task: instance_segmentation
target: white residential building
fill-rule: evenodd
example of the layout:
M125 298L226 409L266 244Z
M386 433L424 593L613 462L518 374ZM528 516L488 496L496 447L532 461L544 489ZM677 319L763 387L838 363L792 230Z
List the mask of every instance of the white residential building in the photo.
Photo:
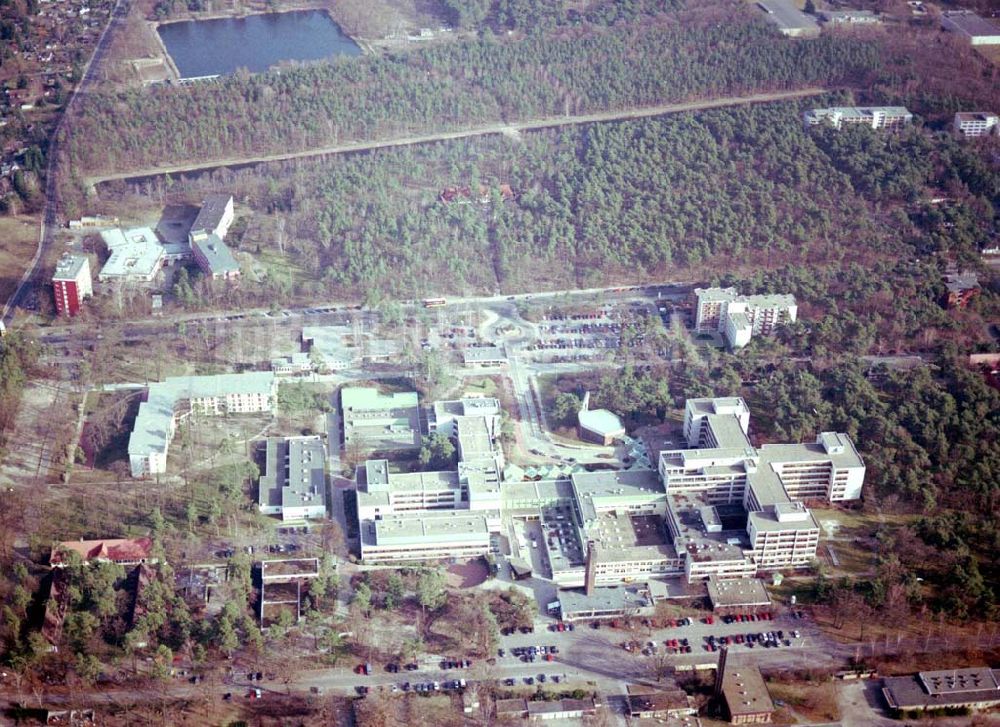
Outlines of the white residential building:
M722 333L727 344L734 350L746 346L754 335L771 335L775 327L797 321L797 305L793 295L741 295L733 288L695 289L695 330L700 332L715 331Z
M861 125L876 129L894 128L912 123L913 117L912 113L904 107L831 107L813 109L803 114L803 122L806 129L812 126L827 124L839 129L846 125Z
M175 432L177 418L191 414L212 415L266 412L272 409L275 396L275 380L272 372L250 372L241 374L225 374L210 376L173 377L149 385L145 401L140 404L128 445L131 473L134 478L165 473L169 446Z
M968 137L976 137L988 135L992 133L1000 133L1000 117L993 113L983 112L957 112L954 118L953 127L954 131Z

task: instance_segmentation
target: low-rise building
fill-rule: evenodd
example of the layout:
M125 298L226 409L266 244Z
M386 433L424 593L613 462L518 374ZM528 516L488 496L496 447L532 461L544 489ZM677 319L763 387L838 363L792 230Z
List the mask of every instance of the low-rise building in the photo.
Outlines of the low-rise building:
M992 133L1000 133L1000 117L993 113L985 112L957 112L954 117L953 128L955 132L967 137L976 137L988 135Z
M990 45L1000 44L1000 26L989 20L984 18L969 10L953 10L944 12L941 17L942 28L965 39L973 46Z
M307 373L313 370L314 366L309 354L302 352L297 352L289 355L276 358L271 360L271 369L274 374L280 376L286 376Z
M195 260L204 274L215 280L230 280L240 276L240 267L228 246L223 241L220 237L214 234L210 234L192 240L191 249Z
M467 346L463 352L463 361L466 366L473 367L492 367L505 365L508 361L504 348L496 346Z
M824 10L817 13L820 20L832 26L872 25L881 23L880 17L874 12L867 10Z
M803 114L803 122L806 129L810 127L823 124L832 126L837 129L852 125L860 125L869 127L873 129L889 129L911 124L913 119L912 113L904 107L830 107L809 110Z
M721 680L721 685L717 685L717 691L722 698L727 717L731 724L759 724L771 722L775 707L759 669L756 665L746 664L735 664L722 659L722 674L717 676L717 680Z
M978 276L975 272L969 271L956 272L952 271L945 274L944 278L946 287L945 304L946 308L965 308L982 291L978 280Z
M147 227L124 230L116 229L101 231L101 235L111 254L99 273L98 278L100 282L136 283L153 281L165 262L165 252L154 231Z
M693 704L691 698L681 689L662 690L638 685L628 685L626 701L629 716L634 719L647 719L668 720L697 715L697 709Z
M327 483L326 469L327 447L320 436L303 436L284 438L268 438L266 442L265 471L260 477L258 501L261 514L279 515L283 521L326 517Z
M92 282L89 260L86 255L67 253L62 256L57 264L52 280L56 310L58 315L73 316L77 314L81 307L83 300L93 295Z
M189 239L193 246L194 242L214 235L221 239L224 239L234 218L234 207L232 195L219 193L210 195L206 197L193 223L189 233Z
M69 562L71 553L76 553L83 563L102 562L109 562L121 565L135 565L158 562L152 556L153 544L151 538L139 538L135 539L112 539L65 541L52 547L50 555L50 565L54 567L65 567Z
M578 435L581 440L607 446L612 444L617 440L625 436L626 430L620 419L611 411L604 409L593 410L589 408L590 393L586 392L580 409L578 413Z
M707 587L709 600L713 609L724 613L731 610L738 610L742 612L751 611L769 607L771 602L762 580L756 578L734 579L721 579L713 576L709 578Z
M920 672L909 676L884 678L882 693L889 707L894 710L905 711L923 711L936 709L963 708L974 710L986 709L1000 705L1000 670L982 667Z
M797 8L791 0L758 0L756 4L764 12L767 19L774 24L783 35L790 37L814 37L819 35L820 27L814 18Z
M344 446L377 451L419 449L421 442L421 432L417 392L399 392L384 394L372 387L345 387L340 391L344 441Z

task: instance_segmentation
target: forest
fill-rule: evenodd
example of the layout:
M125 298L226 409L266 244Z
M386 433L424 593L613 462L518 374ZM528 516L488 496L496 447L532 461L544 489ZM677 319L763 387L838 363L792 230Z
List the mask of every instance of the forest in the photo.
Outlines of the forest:
M944 291L939 255L952 255L971 265L989 240L1000 199L1000 175L983 161L985 151L918 129L891 136L857 128L837 135L825 129L803 130L798 119L805 102L769 104L524 134L517 140L495 137L208 173L179 178L107 183L100 190L108 210L129 202L129 195L190 202L210 191L229 189L255 213L234 245L254 259L257 285L219 289L200 279L178 296L188 307L351 296L373 300L447 293L587 286L616 280L693 279L728 285L741 278L748 292L788 291L798 296L807 325L789 329L781 339L791 350L873 352L932 344L940 338L985 343L980 327L944 313L938 302ZM955 196L947 206L929 204L923 189L948 188ZM451 186L483 190L479 199L448 199L442 192ZM916 161L901 163L904 152L916 152ZM996 306L995 298L986 295L978 306ZM961 226L946 227L950 218L960 218ZM811 102L836 103L837 96Z
M360 57L254 75L239 74L209 83L87 94L64 129L61 144L74 175L121 171L179 162L293 151L352 140L404 136L411 133L462 128L479 124L646 106L695 98L822 85L834 87L867 80L880 66L878 43L862 36L833 34L805 44L786 41L759 19L731 18L725 23L702 21L696 13L680 22L628 23L607 27L569 27L548 34L499 38L491 34L403 53Z

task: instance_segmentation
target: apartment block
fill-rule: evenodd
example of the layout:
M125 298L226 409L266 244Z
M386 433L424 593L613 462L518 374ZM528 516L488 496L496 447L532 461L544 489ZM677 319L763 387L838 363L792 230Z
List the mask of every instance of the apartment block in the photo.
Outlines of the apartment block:
M89 259L84 255L67 253L62 256L57 264L52 280L56 311L58 315L73 316L78 313L82 305L83 300L93 296L92 280Z
M244 414L270 411L274 405L276 384L273 372L249 372L243 374L173 377L149 385L145 399L140 405L129 440L128 449L131 473L134 478L165 473L169 448L179 418L192 415L205 415Z
M953 128L955 132L967 137L977 137L1000 133L1000 117L993 113L985 112L957 112L954 117Z
M694 290L695 304L695 331L722 333L727 344L732 350L746 346L754 335L771 335L776 327L797 321L797 305L793 295L755 295L745 296L738 293L735 288L699 288Z
M912 113L904 107L832 107L813 109L804 113L803 122L806 129L812 126L827 124L837 129L852 125L860 125L869 127L876 130L894 128L912 123L913 117Z

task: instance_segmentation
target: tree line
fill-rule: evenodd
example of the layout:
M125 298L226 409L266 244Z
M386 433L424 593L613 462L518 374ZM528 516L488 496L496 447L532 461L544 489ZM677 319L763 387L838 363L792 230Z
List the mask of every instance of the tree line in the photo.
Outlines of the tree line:
M793 88L813 84L841 84L866 78L881 64L878 46L873 40L844 35L825 36L809 43L788 42L760 21L738 17L725 24L624 23L596 31L591 25L555 33L507 39L490 35L406 52L339 60L256 75L239 74L210 83L89 94L64 129L60 145L74 174L120 171L168 163L301 150L334 143L464 127L481 123L636 107L701 97Z

